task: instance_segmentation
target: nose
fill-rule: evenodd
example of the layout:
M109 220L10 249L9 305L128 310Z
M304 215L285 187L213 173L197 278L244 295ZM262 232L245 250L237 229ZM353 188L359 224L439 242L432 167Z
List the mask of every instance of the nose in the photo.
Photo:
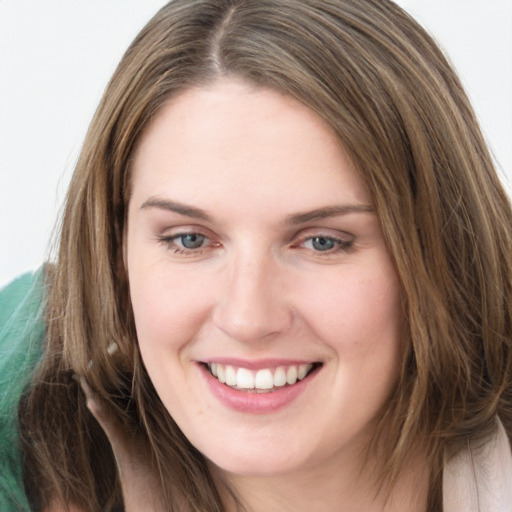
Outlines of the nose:
M271 255L257 255L253 254L240 255L226 270L217 304L213 313L213 320L216 326L230 337L239 341L247 342L274 338L286 332L291 326L293 319L293 311L287 299L287 294L283 284L283 271Z

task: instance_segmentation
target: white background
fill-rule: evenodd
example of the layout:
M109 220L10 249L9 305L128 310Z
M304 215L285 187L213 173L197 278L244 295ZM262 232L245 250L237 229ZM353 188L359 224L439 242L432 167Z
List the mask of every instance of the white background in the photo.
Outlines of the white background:
M165 1L161 0L0 0L0 287L22 272L39 267L48 253L50 237L63 201L67 185L88 124L108 80L125 49L142 26ZM403 6L430 31L447 51L460 74L471 98L504 180L512 182L512 0L399 0L399 4Z

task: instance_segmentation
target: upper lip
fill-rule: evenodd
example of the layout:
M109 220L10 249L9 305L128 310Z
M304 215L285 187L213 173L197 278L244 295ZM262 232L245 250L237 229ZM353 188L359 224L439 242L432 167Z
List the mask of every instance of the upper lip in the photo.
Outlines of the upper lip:
M213 357L199 361L205 364L212 363L227 365L255 370L270 368L276 368L280 366L287 366L309 364L315 364L320 363L320 361L311 359L288 359L280 358L250 359L252 360L229 357Z

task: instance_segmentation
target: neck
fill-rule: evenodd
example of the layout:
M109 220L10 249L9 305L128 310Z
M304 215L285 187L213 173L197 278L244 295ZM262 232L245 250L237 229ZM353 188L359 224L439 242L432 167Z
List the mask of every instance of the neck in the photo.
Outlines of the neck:
M265 512L277 510L284 512L309 512L313 510L322 510L322 512L426 512L429 479L423 459L418 459L409 463L397 480L392 489L380 486L380 491L375 471L368 469L367 465L363 471L347 464L339 464L332 466L324 465L284 475L244 476L217 472L216 478L226 512ZM226 491L226 485L234 491L243 508L238 507L230 493Z

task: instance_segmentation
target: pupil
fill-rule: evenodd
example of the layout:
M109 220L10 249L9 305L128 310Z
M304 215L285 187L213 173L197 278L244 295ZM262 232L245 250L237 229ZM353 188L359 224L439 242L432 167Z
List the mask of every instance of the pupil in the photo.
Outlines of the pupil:
M312 244L314 249L320 251L325 251L329 250L333 248L335 244L335 241L329 238L321 237L314 237L312 240Z
M204 242L204 236L196 234L189 234L181 237L181 239L183 246L184 247L188 249L193 249L198 248L202 246Z

